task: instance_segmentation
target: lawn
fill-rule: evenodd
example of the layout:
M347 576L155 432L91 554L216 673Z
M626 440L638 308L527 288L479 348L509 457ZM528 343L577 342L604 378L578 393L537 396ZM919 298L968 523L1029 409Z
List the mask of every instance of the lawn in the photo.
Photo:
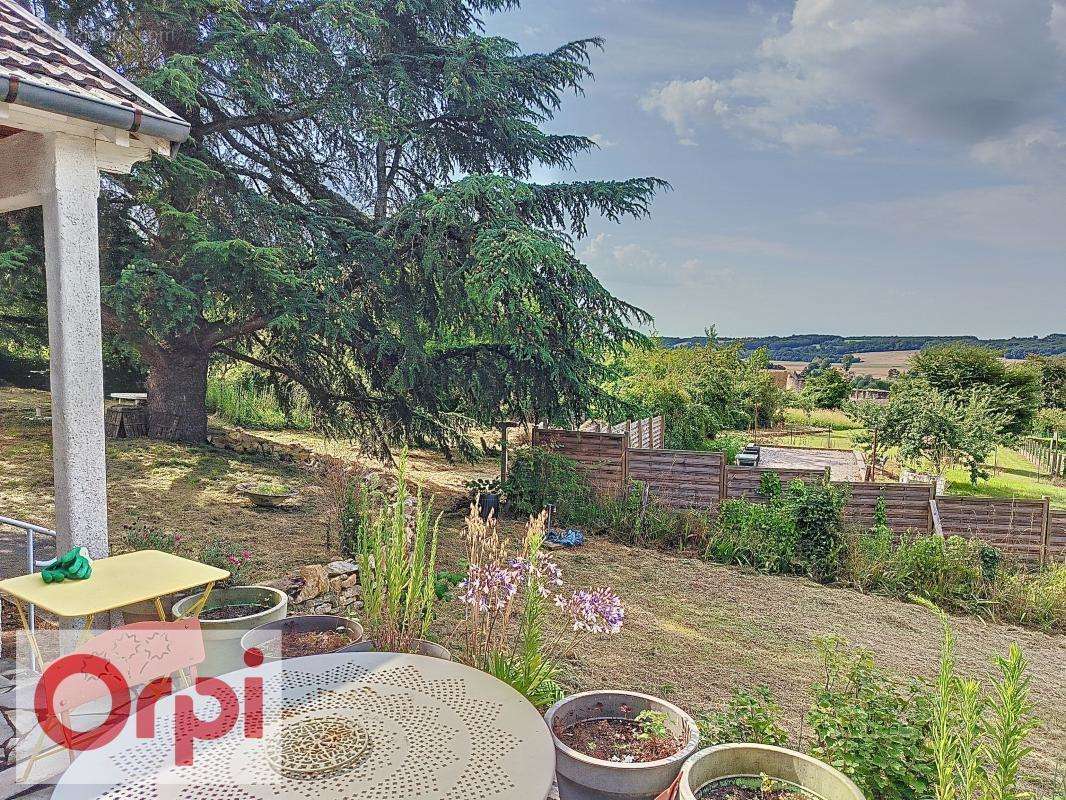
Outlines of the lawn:
M1046 476L1040 475L1036 466L1021 453L1010 448L1000 447L995 458L990 459L986 462L989 472L994 473L987 479L979 480L976 486L970 483L968 469L950 469L946 475L948 482L948 493L955 495L976 495L1023 499L1040 499L1046 496L1050 498L1053 507L1066 509L1066 483L1060 479L1055 483L1048 483Z
M810 685L820 678L816 638L836 634L872 651L877 661L899 677L934 675L941 636L935 617L924 608L881 597L817 585L804 579L763 575L593 538L585 548L557 554L571 586L612 586L627 605L627 623L622 633L605 641L587 641L569 658L565 683L567 690L609 687L636 689L664 696L695 713L718 710L734 689L766 684L774 690L794 736L800 733ZM326 491L294 467L207 448L128 440L109 443L109 515L115 547L126 530L142 525L203 539L217 533L254 553L254 578L267 581L306 563L321 563L337 555L334 543L326 547ZM977 675L989 674L993 656L1004 654L1012 641L1019 642L1031 664L1033 694L1044 723L1034 739L1035 751L1028 759L1024 771L1037 777L1046 797L1066 744L1066 695L1062 690L1062 665L1066 656L1066 638L962 617L953 620L959 639L959 669ZM50 439L48 425L29 421L26 404L0 391L0 507L6 515L51 522ZM412 471L438 494L440 507L453 505L464 479L491 469L489 459L477 465L450 465L437 454L412 453ZM254 510L231 487L245 480L281 482L300 490L297 509L277 512ZM457 568L462 551L458 535L460 517L444 517L441 567ZM434 631L446 644L454 631L455 605L446 604ZM312 443L312 436L278 434ZM518 536L518 522L510 522L512 540Z

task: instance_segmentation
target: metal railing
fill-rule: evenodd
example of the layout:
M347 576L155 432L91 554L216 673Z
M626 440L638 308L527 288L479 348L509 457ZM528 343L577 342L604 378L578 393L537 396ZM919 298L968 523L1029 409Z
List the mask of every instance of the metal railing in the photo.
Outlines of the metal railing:
M38 565L35 556L35 536L40 535L48 537L55 541L57 536L56 531L28 522L0 516L0 526L6 526L25 531L26 535L26 557L27 573L33 573ZM28 619L30 628L29 633L33 633L35 629L35 607L31 603L28 607Z

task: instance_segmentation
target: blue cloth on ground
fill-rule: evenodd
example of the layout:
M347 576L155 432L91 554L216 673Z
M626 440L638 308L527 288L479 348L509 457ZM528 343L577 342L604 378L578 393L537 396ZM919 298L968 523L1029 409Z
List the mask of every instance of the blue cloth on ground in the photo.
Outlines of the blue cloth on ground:
M584 545L584 535L582 531L575 529L567 529L565 532L554 529L549 531L546 537L547 541L566 547L574 547Z

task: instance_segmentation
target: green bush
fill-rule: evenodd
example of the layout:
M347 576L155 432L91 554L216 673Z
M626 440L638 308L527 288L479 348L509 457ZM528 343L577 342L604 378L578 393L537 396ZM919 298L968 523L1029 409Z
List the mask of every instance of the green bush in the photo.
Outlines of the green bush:
M812 483L796 480L791 483L783 496L783 501L795 524L798 560L809 576L821 582L833 581L837 576L844 544L842 514L847 498L846 491L826 482Z
M957 536L943 537L936 535L915 534L903 536L891 557L883 580L885 588L896 597L916 596L925 598L940 606L961 610L972 610L976 602L983 579L980 552L983 547L980 543Z
M536 516L548 505L556 505L556 521L563 524L585 525L596 522L601 518L594 491L574 460L548 449L539 447L529 447L516 450L509 466L508 476L502 487L510 510L521 517Z
M712 439L706 440L700 447L694 448L708 452L719 452L724 453L726 464L734 464L737 454L747 445L747 438L738 435L719 433L717 437Z
M797 537L795 522L788 509L778 498L762 504L740 499L723 501L719 508L719 515L705 552L706 558L723 563L733 563L751 567L767 573L791 572L796 561Z
M820 642L825 676L825 682L815 687L813 703L806 717L813 739L810 754L825 761L851 777L867 797L879 800L908 800L925 797L935 778L934 760L927 744L930 735L931 701L928 689L918 682L901 685L876 666L867 651L849 649L841 639L830 638Z
M736 689L725 710L711 715L701 715L698 721L701 737L700 747L708 747L720 744L741 742L781 746L787 745L788 734L778 721L781 710L768 687L762 684L749 692Z
M1047 631L1066 632L1066 565L1056 564L1037 574L1022 572L998 573L994 583L988 592L988 608L992 616L1000 621L1034 627Z

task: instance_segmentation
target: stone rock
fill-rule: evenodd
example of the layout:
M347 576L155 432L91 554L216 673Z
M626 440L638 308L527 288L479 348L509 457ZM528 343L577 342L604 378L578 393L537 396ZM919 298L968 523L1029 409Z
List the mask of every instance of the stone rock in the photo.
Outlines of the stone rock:
M318 565L309 565L300 568L299 576L304 582L295 599L296 604L315 599L331 591L328 574L325 567Z
M343 591L355 587L360 589L360 595L361 593L361 588L359 585L359 576L357 572L345 578L341 579L340 584Z
M329 577L342 576L346 576L350 574L358 572L359 568L358 564L351 561L343 560L337 560L329 563L326 567Z
M329 614L333 613L334 609L333 604L326 602L328 603L322 603L314 606L314 614Z

